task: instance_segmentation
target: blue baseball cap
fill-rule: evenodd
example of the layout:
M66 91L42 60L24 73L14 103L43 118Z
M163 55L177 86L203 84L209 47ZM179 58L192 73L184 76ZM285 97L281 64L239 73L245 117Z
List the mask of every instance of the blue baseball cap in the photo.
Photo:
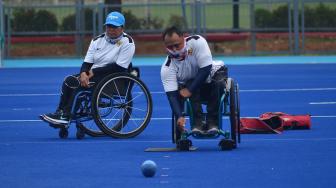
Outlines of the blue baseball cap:
M116 26L124 26L125 24L125 17L119 12L113 11L115 12L112 12L107 15L105 25L109 25L108 24Z

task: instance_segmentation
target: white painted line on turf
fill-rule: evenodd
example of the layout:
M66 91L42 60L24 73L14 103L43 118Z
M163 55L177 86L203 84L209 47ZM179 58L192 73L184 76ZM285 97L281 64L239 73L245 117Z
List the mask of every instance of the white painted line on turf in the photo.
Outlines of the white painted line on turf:
M336 137L331 137L329 138L289 138L285 139L284 138L274 139L249 139L245 141L253 141L251 142L256 141L336 141Z
M336 116L335 115L332 115L328 116L310 116L313 118L335 118Z
M241 89L240 92L280 92L297 91L325 91L336 90L336 88L295 88L289 89L284 88L286 89L252 89L248 90ZM38 94L31 93L33 94L28 94L22 93L24 94L0 94L0 97L25 97L44 96L59 96L59 94L58 93L46 94ZM163 94L166 92L162 91L150 91L151 94Z
M5 123L20 122L40 122L43 120L29 120L25 119L27 120L0 120L0 123Z
M336 141L336 137L323 138L325 137L321 138L257 138L253 139L253 138L244 139L244 142L251 142L268 141ZM196 141L201 142L218 142L218 140L214 139L204 139L206 140L201 139Z
M285 91L283 92L292 91L323 91L332 90L336 90L336 88L294 88L292 89L262 89L246 90L238 90L241 92L281 92Z
M81 141L66 140L66 141L58 139L55 139L55 141L19 141L5 142L1 142L0 145L10 146L16 144L109 144L134 143L170 143L173 141L169 140L144 140L142 141L136 140L118 141L120 140L100 141L95 140L90 141L80 140ZM275 138L262 139L264 138L250 139L244 139L244 142L248 142L273 141L321 141L336 141L336 137L331 137L327 138L323 137L323 138ZM217 143L219 141L216 139L208 139L202 140L204 139L197 139L199 140L195 140L195 142L213 142ZM168 159L171 156L167 156Z
M315 105L323 105L328 104L326 105L331 104L336 104L336 102L311 102L308 104Z
M30 119L24 119L22 120L0 120L0 123L12 123L29 122L42 122L42 120L37 120L39 119L34 120ZM336 115L316 116L313 115L310 117L315 118L336 118ZM171 118L169 117L165 117L161 118L152 118L150 119L156 121L167 120L171 120ZM240 117L243 118L259 118L256 116L243 116L245 117ZM223 119L227 119L230 117L223 117ZM187 117L186 119L188 119Z
M39 119L34 120L30 119L24 119L22 120L0 120L0 123L8 123L23 122L42 122L42 120L37 120ZM151 118L151 120L171 120L171 118L169 117L165 118ZM186 119L188 119L187 117Z
M64 140L59 139L55 139L55 141L20 141L4 142L0 143L0 145L22 144L108 144L119 143L117 144L124 143L170 143L173 141L169 140L145 140L141 141L137 140L123 140L125 141L113 140L111 137L111 140L97 141L98 140L91 141L87 141L83 140L79 141L76 140L76 141L70 139Z
M33 109L29 108L14 108L11 110L16 111L30 111Z
M28 97L33 96L49 96L60 95L58 94L0 94L0 97L25 97L30 96Z

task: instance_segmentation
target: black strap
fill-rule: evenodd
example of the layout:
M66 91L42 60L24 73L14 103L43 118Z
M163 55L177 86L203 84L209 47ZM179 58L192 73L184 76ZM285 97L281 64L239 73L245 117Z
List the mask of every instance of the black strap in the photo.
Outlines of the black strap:
M90 70L93 64L94 63L91 63L83 62L82 67L81 65L80 73L85 72L88 74L88 73Z

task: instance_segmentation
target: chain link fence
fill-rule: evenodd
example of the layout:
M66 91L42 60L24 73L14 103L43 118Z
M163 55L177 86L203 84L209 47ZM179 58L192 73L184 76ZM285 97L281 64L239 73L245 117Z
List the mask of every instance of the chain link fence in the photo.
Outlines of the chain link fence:
M182 28L189 34L200 34L207 38L214 54L229 55L269 55L284 54L288 55L295 54L334 54L336 50L336 20L333 15L336 15L336 1L332 0L204 0L174 0L170 1L158 0L141 0L137 1L125 0L119 5L107 5L100 1L79 0L75 1L59 0L24 0L4 0L1 24L5 40L5 49L3 53L6 58L27 57L80 57L84 56L88 45L92 37L104 32L103 23L106 15L112 10L122 11L126 18L125 31L134 37L137 47L136 55L161 55L165 53L161 43L160 32L169 25L176 25Z
M4 47L5 40L4 33L4 21L3 14L4 16L3 11L3 2L4 1L0 0L0 66L1 68L3 64L2 61L3 61Z

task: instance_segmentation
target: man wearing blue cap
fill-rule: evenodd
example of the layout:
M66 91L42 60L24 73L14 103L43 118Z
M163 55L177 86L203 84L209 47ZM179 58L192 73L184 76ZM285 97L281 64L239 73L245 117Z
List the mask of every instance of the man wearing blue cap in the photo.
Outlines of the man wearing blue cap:
M61 96L59 105L55 113L44 114L40 116L41 119L58 127L64 126L69 123L69 118L74 96L76 91L87 88L92 87L107 75L112 73L121 72L126 72L131 64L131 61L135 52L135 47L134 40L124 32L125 20L124 16L120 13L115 11L107 15L105 23L106 29L104 33L92 39L79 74L71 75L65 78L63 82Z

